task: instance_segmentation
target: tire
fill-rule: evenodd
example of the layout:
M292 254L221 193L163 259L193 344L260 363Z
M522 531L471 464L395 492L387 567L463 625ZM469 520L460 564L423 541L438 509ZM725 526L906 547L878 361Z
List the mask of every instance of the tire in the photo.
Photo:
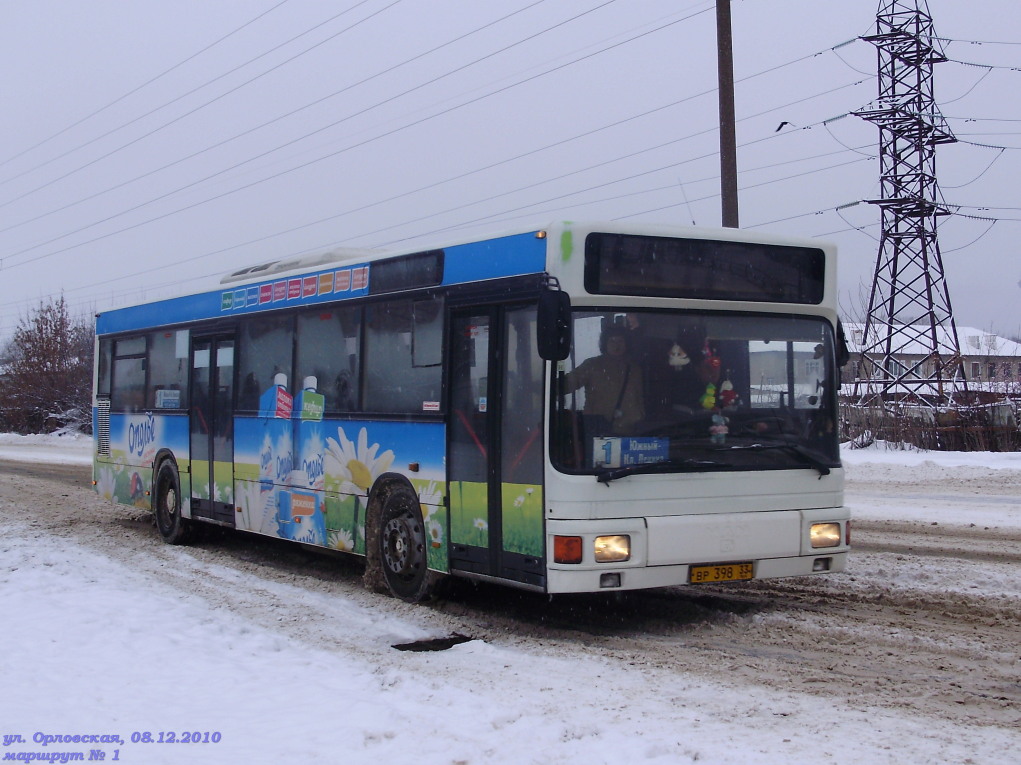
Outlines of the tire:
M154 510L156 526L163 540L169 544L184 544L192 538L191 522L181 516L181 501L180 480L177 468L171 460L165 460L160 465L156 475L154 495Z
M370 537L373 548L368 556L366 582L370 584L385 583L386 588L393 596L408 602L419 602L430 596L434 579L427 566L427 538L418 498L409 487L399 484L387 489L378 506L378 525Z

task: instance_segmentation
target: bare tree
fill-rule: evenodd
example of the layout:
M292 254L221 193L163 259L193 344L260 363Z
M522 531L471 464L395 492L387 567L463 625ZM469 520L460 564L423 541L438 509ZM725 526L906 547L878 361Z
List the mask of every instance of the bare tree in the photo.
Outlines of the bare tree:
M39 306L20 319L13 337L4 349L2 367L6 390L0 406L0 415L6 428L22 433L47 432L64 427L74 427L84 432L91 430L91 385L94 350L94 328L90 317L71 318L65 299L61 298L40 302Z

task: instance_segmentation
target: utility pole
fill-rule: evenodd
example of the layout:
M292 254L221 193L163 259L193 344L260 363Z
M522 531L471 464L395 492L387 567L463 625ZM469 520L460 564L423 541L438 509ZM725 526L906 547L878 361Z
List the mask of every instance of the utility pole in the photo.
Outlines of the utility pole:
M862 38L877 46L879 62L879 95L876 101L854 113L880 128L881 198L868 201L881 209L882 225L878 256L861 345L861 373L855 383L855 395L863 406L899 400L935 407L953 403L955 393L968 390L937 235L937 219L952 213L941 201L935 170L935 145L957 141L936 105L933 90L933 65L947 60L935 35L926 0L880 0L876 33Z
M723 227L739 228L737 171L732 32L730 0L716 0L717 22L718 76L720 143L722 219Z

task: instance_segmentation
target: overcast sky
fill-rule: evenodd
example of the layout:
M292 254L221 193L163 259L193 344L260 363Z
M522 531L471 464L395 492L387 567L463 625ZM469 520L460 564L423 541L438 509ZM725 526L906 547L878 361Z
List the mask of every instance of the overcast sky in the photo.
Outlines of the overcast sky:
M435 243L561 219L720 225L714 0L222 0L4 0L0 5L0 98L0 337L6 337L29 308L63 291L73 310L90 312L215 287L221 275L241 266L339 246L393 248ZM860 317L878 252L879 210L861 202L879 195L878 129L849 113L877 97L876 50L858 37L874 31L878 0L733 0L741 227L830 239L840 247L843 313ZM941 224L940 241L958 323L1012 335L1021 332L1019 238L1021 234L1021 17L1015 0L928 0L949 60L935 69L937 101L960 143L938 148L936 166L945 201L961 211Z

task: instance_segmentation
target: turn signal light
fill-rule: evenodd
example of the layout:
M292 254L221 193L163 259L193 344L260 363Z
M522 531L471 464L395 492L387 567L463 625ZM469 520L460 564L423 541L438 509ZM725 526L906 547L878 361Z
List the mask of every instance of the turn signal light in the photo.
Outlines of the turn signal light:
M562 564L578 564L582 562L582 537L578 536L554 536L554 562Z

